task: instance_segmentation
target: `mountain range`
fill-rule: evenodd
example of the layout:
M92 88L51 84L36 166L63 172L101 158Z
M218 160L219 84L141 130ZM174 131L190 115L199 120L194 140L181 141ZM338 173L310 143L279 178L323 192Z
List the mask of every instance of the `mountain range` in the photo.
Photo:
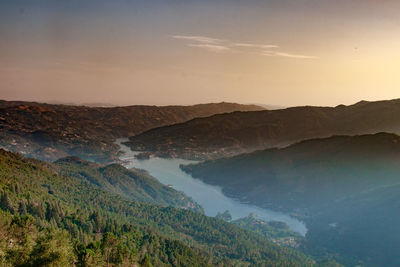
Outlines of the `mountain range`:
M302 140L327 137L335 135L371 134L381 132L400 133L400 99L395 100L371 102L364 101L348 106L341 105L336 107L315 107L311 106L295 107L277 110L268 110L244 112L235 112L227 114L219 114L204 118L198 118L178 124L153 129L131 137L127 144L135 151L148 151L158 156L165 157L175 157L191 159L212 159L273 147L283 147Z
M68 156L78 156L87 160L103 162L109 162L115 160L119 148L114 142L116 138L124 138L141 133L152 128L169 125L199 117L209 116L215 114L236 111L260 110L263 108L253 105L243 105L232 103L218 103L202 104L191 106L165 106L159 107L153 106L98 107L63 105L54 105L42 103L13 101L0 101L0 146L8 150L21 153L26 156L51 161Z
M38 265L51 252L65 265L73 261L80 266L100 266L109 261L114 267L120 264L152 266L339 266L338 262L347 266L396 266L400 264L397 251L400 238L399 174L400 170L400 100L371 102L363 101L350 106L324 107L305 106L266 111L260 106L224 103L189 106L167 106L93 107L9 101L0 101L0 146L9 152L0 149L0 265L21 266ZM284 223L276 222L265 222L252 215L232 221L228 210L213 219L204 215L203 209L188 196L160 183L146 171L118 166L119 149L115 139L130 136L127 144L134 150L144 152L137 160L155 156L205 160L195 164L180 166L183 170L206 183L219 186L226 195L242 202L287 213L306 223L308 231L305 237L291 232ZM55 249L57 241L60 249Z

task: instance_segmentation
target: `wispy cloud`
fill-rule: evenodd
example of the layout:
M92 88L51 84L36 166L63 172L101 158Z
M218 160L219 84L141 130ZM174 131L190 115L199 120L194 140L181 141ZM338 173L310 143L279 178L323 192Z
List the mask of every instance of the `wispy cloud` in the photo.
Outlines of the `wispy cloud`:
M276 45L261 44L245 43L233 43L234 46L239 47L256 48L267 49L274 48L278 48L278 46Z
M298 59L316 59L319 57L306 55L294 54L283 52L278 52L268 51L264 51L263 55L265 56L276 57L282 57Z
M279 51L278 50L280 47L274 44L263 44L247 42L234 42L226 39L222 39L204 36L190 35L172 35L172 38L177 39L189 41L186 46L208 50L206 51L217 53L226 52L249 53L273 57L281 57L297 59L315 59L319 57L309 55L295 54Z
M177 35L171 36L176 39L180 39L194 41L199 43L210 44L216 44L225 42L225 40L214 38L202 36L189 36Z
M191 47L201 48L213 52L225 52L229 51L236 52L249 52L249 50L260 49L266 49L277 48L277 45L248 43L233 42L229 40L209 37L204 36L190 35L173 35L172 38L190 41L187 45Z
M190 44L187 46L201 48L208 50L212 52L225 52L231 50L229 47L221 45L207 44Z

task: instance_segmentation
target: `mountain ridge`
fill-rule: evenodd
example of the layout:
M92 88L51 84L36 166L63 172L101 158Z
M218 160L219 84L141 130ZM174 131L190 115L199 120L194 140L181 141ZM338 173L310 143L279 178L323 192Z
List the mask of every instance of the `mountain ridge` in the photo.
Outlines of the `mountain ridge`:
M137 169L128 169L118 164L101 164L85 161L77 157L72 156L60 159L53 163L57 168L59 173L67 175L92 184L106 191L120 196L126 199L140 201L165 206L172 206L177 208L181 208L204 213L203 208L189 197L181 192L160 183L157 179L153 177L145 171Z
M161 107L144 105L121 107L96 107L61 105L55 105L43 103L16 101L8 101L0 100L0 146L8 150L21 153L27 156L49 161L68 156L78 156L87 160L103 162L110 162L117 159L118 147L114 142L117 138L123 138L140 133L155 127L182 122L197 117L207 116L217 113L231 112L237 110L259 110L263 108L252 105L242 105L234 103L214 103L189 106L171 106Z
M309 181L313 178L322 186L327 186L327 182L334 183L341 181L333 179L338 172L343 176L344 169L348 170L344 177L349 177L358 171L366 170L379 172L380 170L389 172L393 169L400 172L400 167L396 167L400 161L400 135L385 133L376 133L378 134L349 136L340 135L324 138L305 140L286 147L261 150L230 157L181 166L184 171L188 172L195 178L201 178L204 182L221 186L224 192L234 197L240 197L240 193L251 192L251 187L262 195L272 190L264 187L264 191L260 191L259 184L268 182L270 178L272 183L277 183L281 174L283 179L281 186L289 190L305 193L307 192L298 191L297 186L302 186L303 180L302 172L306 173ZM321 170L329 174L330 180L322 181L317 174ZM286 203L290 206L301 203L301 199L294 199ZM275 199L282 191L270 192L269 199ZM389 184L397 179L397 175L390 179L390 175L383 176ZM380 164L387 167L378 169L372 169ZM229 190L230 186L238 188L234 193ZM284 200L287 196L281 194L280 199ZM342 191L340 195L346 195L346 191ZM320 205L324 195L320 192L321 196ZM361 184L368 181L360 180ZM240 179L245 176L249 179ZM351 181L356 182L355 177ZM368 183L367 187L373 185ZM247 196L246 200L250 200Z
M379 132L389 132L400 133L400 119L397 115L400 111L400 99L372 102L363 101L347 106L342 105L335 107L320 107L306 106L294 107L278 110L271 110L240 112L234 112L227 114L218 114L203 118L196 118L189 121L173 125L155 128L130 138L126 144L134 150L150 152L157 156L166 157L176 157L201 160L228 156L276 146L286 146L302 140L314 138L322 138L337 135L371 134Z
M398 253L396 248L400 245L400 233L397 226L400 222L400 207L398 203L400 196L400 135L387 133L350 136L335 136L301 141L287 147L262 150L226 158L207 161L196 164L182 166L182 169L206 183L219 186L226 195L260 207L289 212L305 222L308 230L303 249L313 255L328 255L346 266L396 266L398 261Z

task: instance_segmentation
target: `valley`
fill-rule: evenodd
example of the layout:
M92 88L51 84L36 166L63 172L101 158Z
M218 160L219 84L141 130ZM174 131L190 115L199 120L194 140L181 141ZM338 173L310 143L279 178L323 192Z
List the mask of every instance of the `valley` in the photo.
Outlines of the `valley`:
M30 229L25 223L18 231L25 231L31 235L49 238L63 233L70 259L77 259L86 267L85 257L92 262L94 253L99 262L109 260L146 266L145 262L161 266L320 266L393 266L397 264L397 248L400 237L396 227L400 221L397 200L399 196L400 137L396 134L399 123L395 113L399 105L399 100L360 103L332 108L300 107L268 111L239 111L192 119L187 111L197 106L156 108L165 115L158 128L157 123L144 126L133 121L122 121L130 112L144 121L160 114L151 112L145 116L138 111L152 107L95 108L38 104L25 105L18 102L3 102L3 113L11 116L2 120L3 147L21 153L20 155L1 150L2 192L1 210L4 229L15 229L13 220L29 220ZM35 239L31 246L18 236L0 233L10 239L17 239L22 244L18 249L28 245L24 262L36 260L33 253L41 243L41 239ZM116 244L107 248L123 258L110 259L104 248L110 234ZM255 108L222 103L204 107L233 108ZM76 115L70 128L58 128L65 123L65 119ZM118 250L129 235L131 239L125 252ZM0 253L17 253L0 243ZM68 130L78 139L62 139ZM185 114L178 118L169 116L176 112L175 108ZM10 137L28 142L22 146L17 141L7 142ZM162 247L174 243L171 254ZM375 114L359 122L367 111ZM92 140L104 140L105 147ZM20 186L29 194L21 193ZM173 125L163 126L169 120ZM3 258L4 263L13 257ZM49 151L58 152L50 156Z
M0 267L400 267L400 15L400 0L220 0L216 1L182 0L0 0Z
M207 216L215 217L217 214L228 210L234 220L246 217L250 214L255 214L260 219L267 221L278 221L286 223L292 231L297 232L304 236L307 230L303 222L283 213L261 208L240 202L232 198L227 197L222 193L221 188L204 183L200 180L194 179L189 175L185 173L180 169L180 165L186 165L194 162L186 160L174 159L153 158L146 160L136 159L135 157L138 153L130 150L129 148L122 144L124 140L119 139L117 143L121 146L122 155L120 159L127 168L133 167L145 170L151 175L158 179L162 183L184 193L192 198L203 207Z
M202 104L191 106L146 106L142 105L121 107L95 107L64 105L56 105L43 103L16 101L8 101L0 100L0 147L12 151L20 153L26 156L48 161L53 161L66 156L77 156L87 160L102 162L111 162L117 159L118 146L113 143L115 139L138 134L152 128L169 125L199 117L209 116L214 114L237 111L262 110L263 108L253 105L243 105L232 103L218 103Z
M17 154L0 150L0 264L4 266L41 266L48 264L59 266L125 266L129 265L152 266L216 266L220 265L231 266L321 266L316 261L300 252L277 245L260 235L241 228L233 224L186 209L180 209L169 206L156 205L121 196L94 184L83 175L66 175L65 171L78 170L78 166L69 167L64 165L66 161L61 165L25 158ZM138 192L146 188L138 184L134 190ZM175 194L180 197L181 193L175 191L171 196ZM79 172L88 170L85 166Z

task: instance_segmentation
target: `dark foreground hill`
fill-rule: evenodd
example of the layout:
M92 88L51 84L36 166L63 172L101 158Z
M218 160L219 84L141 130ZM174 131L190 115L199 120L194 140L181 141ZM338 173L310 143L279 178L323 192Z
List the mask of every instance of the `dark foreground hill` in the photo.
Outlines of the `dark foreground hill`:
M166 106L162 107L152 106L140 106L112 107L108 108L100 107L57 105L30 102L0 101L0 146L11 151L22 153L23 155L51 161L70 155L78 156L86 159L100 161L109 161L114 158L119 148L113 142L118 138L132 136L153 128L183 122L198 117L204 117L219 113L238 111L260 110L263 108L253 105L243 105L232 103L215 103L190 106Z
M289 108L278 110L269 110L250 112L236 112L228 114L220 114L205 118L199 118L179 124L153 129L130 138L129 146L134 150L143 151L149 151L159 156L168 157L177 157L193 159L214 159L219 157L233 155L246 152L273 147L282 147L305 139L328 137L334 135L344 135L367 134L381 132L389 132L400 133L400 100L370 102L362 101L354 105L348 106L341 105L336 107L314 107L310 106Z
M372 135L350 136L336 136L324 139L307 140L282 149L269 149L213 161L209 161L195 165L184 166L183 169L205 182L221 186L225 194L264 207L289 211L305 220L308 228L307 239L313 253L326 253L337 256L338 260L350 266L360 264L370 266L397 266L400 262L398 251L400 244L400 203L400 137L394 134L381 133ZM314 248L326 248L317 252Z
M187 266L310 266L316 265L311 259L296 251L275 245L261 236L220 220L187 210L165 207L128 200L124 198L105 191L85 180L58 172L59 166L30 159L26 159L16 154L0 150L0 265L5 266Z

